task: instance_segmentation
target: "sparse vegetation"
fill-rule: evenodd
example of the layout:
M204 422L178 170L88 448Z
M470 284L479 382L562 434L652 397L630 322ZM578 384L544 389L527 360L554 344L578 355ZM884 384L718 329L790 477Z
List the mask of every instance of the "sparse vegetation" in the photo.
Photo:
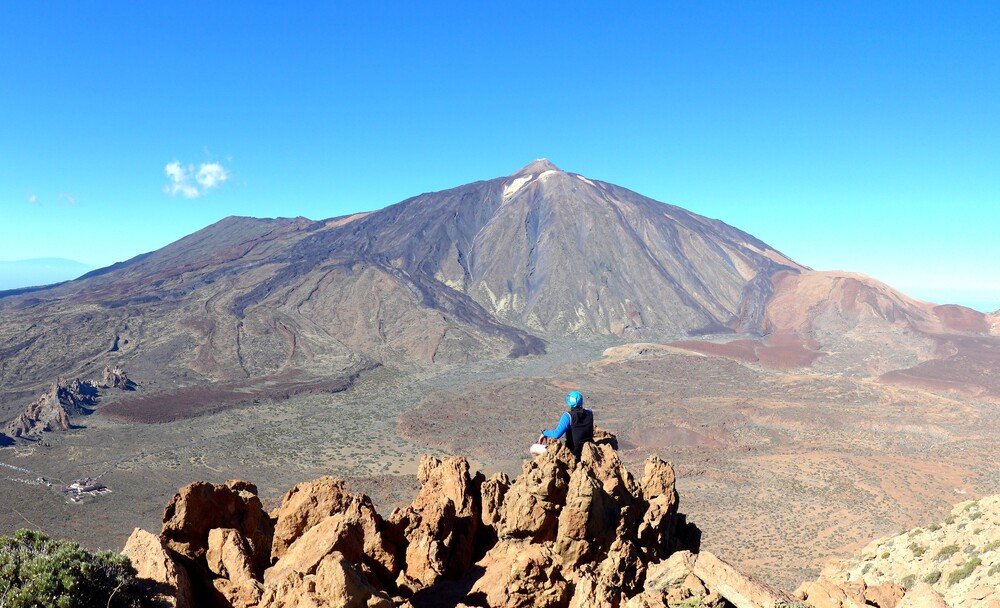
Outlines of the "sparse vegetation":
M904 589L908 590L912 588L916 581L916 574L909 574L901 579L900 584Z
M988 570L987 574L988 576L992 576L1000 572L1000 563L996 563Z
M987 543L983 548L983 552L985 552L1000 548L1000 539Z
M929 531L933 532L937 531L941 529L941 525L935 523L930 525L926 527Z
M972 513L971 513L969 517L970 520L973 521L980 519L982 517L982 513L980 511L976 511Z
M959 568L950 573L948 579L948 584L952 585L968 577L977 567L981 565L982 561L977 555L968 561Z
M950 515L944 520L947 525L955 524L953 523L956 521L956 517L954 515Z
M927 552L927 547L920 545L916 543L911 543L908 547L915 557L921 557Z
M881 560L882 559L888 559L890 556L890 552L886 551L880 555Z
M923 581L929 584L933 584L937 583L940 579L942 574L940 570L934 570L923 577Z
M93 553L86 551L76 543L51 539L41 533L29 530L19 530L11 537L0 537L0 604L5 608L104 608L110 607L129 608L149 605L137 587L134 568L126 557L109 551Z
M941 547L935 556L935 559L942 560L948 558L952 556L959 551L959 547L955 544L949 544Z

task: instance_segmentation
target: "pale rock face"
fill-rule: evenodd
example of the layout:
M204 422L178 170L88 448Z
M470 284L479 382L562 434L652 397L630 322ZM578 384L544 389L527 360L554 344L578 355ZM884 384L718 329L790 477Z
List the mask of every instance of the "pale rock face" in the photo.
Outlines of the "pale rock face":
M944 600L931 586L926 583L921 582L908 591L901 601L897 604L897 608L948 608L948 604Z
M122 553L129 558L136 569L138 578L148 581L148 585L153 600L177 608L194 608L190 578L186 570L175 561L170 552L158 537L149 532L136 528L126 543Z
M742 573L732 566L707 551L700 551L695 563L694 573L707 587L717 592L728 601L738 608L775 608L792 603L794 600L786 593Z

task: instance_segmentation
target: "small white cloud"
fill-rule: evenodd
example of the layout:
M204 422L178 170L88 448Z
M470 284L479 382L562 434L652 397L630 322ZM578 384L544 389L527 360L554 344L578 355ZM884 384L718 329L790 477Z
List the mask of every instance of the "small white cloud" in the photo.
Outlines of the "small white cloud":
M38 204L38 198L35 194L32 193L28 194L27 199L26 199L29 204L34 205Z
M196 171L193 164L182 165L178 160L167 164L164 169L169 181L164 188L164 192L172 196L181 195L186 198L191 199L197 198L205 194L210 190L217 188L229 179L229 171L218 163L201 163Z
M60 200L64 201L70 206L75 206L77 202L76 198L73 194L69 193L60 193L58 196Z
M205 163L200 165L196 178L196 181L205 189L211 189L219 186L229 178L227 170L217 163Z

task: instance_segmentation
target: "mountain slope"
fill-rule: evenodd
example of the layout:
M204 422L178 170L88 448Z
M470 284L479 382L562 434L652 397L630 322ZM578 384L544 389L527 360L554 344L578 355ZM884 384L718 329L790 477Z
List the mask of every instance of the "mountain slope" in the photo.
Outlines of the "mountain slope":
M216 382L304 381L354 373L381 362L410 363L455 362L544 352L544 339L557 336L616 335L623 338L660 337L721 330L738 320L749 285L766 285L775 271L801 272L803 268L753 237L727 225L642 196L617 186L565 172L541 159L508 176L415 197L375 212L325 220L228 218L161 249L53 287L0 294L0 312L6 322L0 333L0 378L16 402L59 375L91 375L108 363L124 365L146 393Z

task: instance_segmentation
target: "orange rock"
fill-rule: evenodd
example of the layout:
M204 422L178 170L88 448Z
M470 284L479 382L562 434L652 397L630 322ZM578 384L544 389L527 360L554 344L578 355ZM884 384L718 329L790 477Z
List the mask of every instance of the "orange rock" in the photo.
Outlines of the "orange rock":
M639 541L645 552L648 561L665 557L669 550L668 545L676 525L676 514L679 502L675 486L676 480L672 464L664 461L655 456L651 456L646 459L644 474L641 483L642 493L645 504L645 510L638 532Z
M872 604L880 608L895 608L906 592L902 587L895 583L891 582L885 582L868 588L864 592L864 598L868 604Z
M436 458L424 455L417 474L421 489L411 505L405 509L395 511L390 517L390 524L394 531L394 535L405 548L405 568L395 582L402 589L413 592L434 584L444 577L457 578L467 573L472 567L478 530L482 519L480 489L484 482L481 474L471 476L468 460L462 457Z
M251 551L246 539L237 530L224 528L217 528L210 531L208 537L208 548L206 554L206 560L209 570L220 577L226 579L235 584L239 584L246 581L254 580L254 575Z
M554 442L548 446L548 450L536 459L524 462L521 476L517 477L505 496L501 521L497 531L500 537L529 538L537 542L554 540L557 535L559 511L565 502L571 471L576 468L575 457L562 443Z
M695 563L694 573L710 589L716 592L738 608L775 608L794 602L788 594L742 573L732 566L707 551L700 551Z
M161 604L178 608L190 608L194 607L191 584L187 571L176 562L170 551L158 537L149 532L136 528L130 536L121 553L130 559L137 572L137 576L150 593L151 599Z
M181 554L194 560L202 558L207 550L209 531L216 528L231 528L239 531L247 541L250 546L255 572L260 573L270 562L271 544L273 525L256 495L256 487L247 482L231 481L225 485L197 482L185 486L169 502L164 512L162 529L160 537L168 547Z
M564 577L557 556L546 545L532 543L526 540L505 540L497 544L478 564L485 571L472 587L471 594L483 593L490 608L563 608L570 599L571 589Z
M897 608L947 608L948 604L943 599L931 586L922 582L917 584L906 593L897 605Z
M285 494L280 505L271 515L275 518L274 537L271 552L272 559L280 559L292 544L310 529L334 514L341 516L345 523L353 523L363 532L363 561L375 575L383 588L391 584L398 574L399 566L396 556L396 549L387 537L387 524L376 511L369 497L363 494L356 495L349 492L342 481L331 477L324 477L313 481L298 484Z

